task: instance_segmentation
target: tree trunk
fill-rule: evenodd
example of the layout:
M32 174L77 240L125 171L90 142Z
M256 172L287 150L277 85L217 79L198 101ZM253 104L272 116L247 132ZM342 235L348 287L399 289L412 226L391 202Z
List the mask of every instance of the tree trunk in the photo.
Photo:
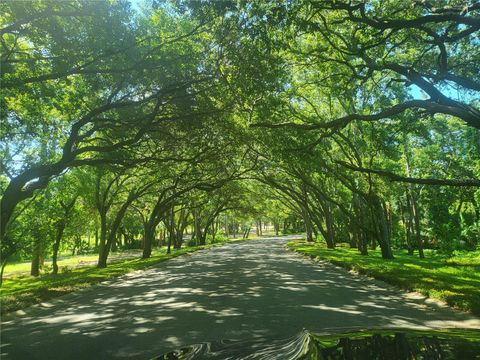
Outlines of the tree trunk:
M200 245L202 245L202 231L200 227L200 220L199 215L197 209L194 209L192 213L193 213L194 223L194 232L195 242L197 246Z
M408 191L407 189L406 199L407 197L406 206L405 208L399 199L399 201L401 212L402 223L403 223L405 230L405 236L408 255L413 255L414 253L414 249L412 245L412 241L411 237L412 231L412 218L411 214L408 215L408 219L405 211L407 208L410 212L411 210L411 206Z
M410 244L412 243L410 234L414 234L418 250L419 256L420 258L424 258L423 243L421 236L421 231L420 218L414 192L411 187L407 191L407 203L409 207L409 211L408 226L409 228L407 240ZM413 255L413 246L410 245L408 252L411 255Z
M199 245L202 246L206 245L207 230L205 229L202 231L201 229L200 232L199 237L200 235L199 241Z
M3 278L4 270L8 261L8 259L10 255L6 256L3 256L1 260L0 280L0 287L2 286L3 282Z
M0 240L4 243L13 241L10 237L6 236L8 224L14 213L16 207L24 200L31 197L37 189L42 189L47 186L50 177L59 173L66 167L62 161L53 164L34 166L26 170L19 175L11 179L4 191L0 203ZM8 243L8 247L13 247L13 244Z
M212 243L215 243L216 237L217 231L218 233L219 222L218 218L213 222L212 227L211 233L212 235Z
M327 248L331 249L335 248L335 233L333 215L331 209L331 205L326 202L324 209L327 234L326 242L327 244Z
M3 282L3 276L5 267L9 258L16 252L16 248L14 247L12 248L4 248L1 254L0 258L1 262L0 279L0 287L2 286ZM9 246L13 243L9 241L8 244ZM1 244L4 245L6 244Z
M415 198L415 194L412 192L411 200L412 204L412 210L415 229L415 234L418 248L419 256L420 258L424 258L423 243L422 236L421 238L421 233L420 216L418 210L417 203Z
M318 230L321 234L325 241L327 241L327 236L328 236L326 231L322 224L321 219L319 216L311 216L311 219L314 224Z
M55 242L53 246L52 265L53 269L53 274L57 275L58 271L58 267L57 260L60 244L66 224L65 221L60 221L58 225L55 240Z
M171 246L173 240L174 242L174 235L175 237L174 231L171 231L174 229L170 229L169 232L167 248L167 254L170 254L171 252Z
M225 215L225 224L224 222L225 231L224 229L226 237L228 238L230 234L229 235L229 230L228 217L229 216Z
M122 205L117 213L109 231L108 237L105 244L104 241L103 251L99 255L99 259L97 267L101 268L105 268L107 264L107 259L111 248L113 244L116 240L118 230L124 217L127 210L130 205L136 198L138 194L131 192L128 197L126 201Z
M33 252L32 256L31 269L30 275L37 277L39 276L40 261L41 251L41 240L38 235L37 233L35 236Z
M181 249L183 241L183 231L178 231L176 234L176 240L174 244L174 248L177 249Z
M381 248L382 258L387 259L394 259L393 252L392 252L387 220L385 216L385 210L379 197L374 193L372 191L369 197L372 211L372 221L374 225L375 232L377 236L377 240Z
M183 243L183 237L186 229L188 225L188 220L189 212L187 212L183 207L179 215L179 219L175 231L176 229L176 240L174 246L176 249L180 249Z
M98 228L96 224L95 231L95 249L98 249L99 241L99 237Z
M156 225L149 223L151 224L145 224L148 226L145 228L143 250L142 258L145 259L150 258L152 250L153 238L154 240Z
M358 193L353 193L353 197L352 200L355 217L357 221L355 222L352 221L352 230L356 239L358 249L362 255L367 256L368 252L366 232L362 227L358 226L358 224L362 224L366 225L366 220L365 207L364 203L360 197Z
M263 235L262 228L262 222L263 221L259 220L257 222L257 236L261 236Z
M302 208L302 216L304 221L304 225L306 234L306 239L308 242L312 242L314 241L313 236L312 225L310 216L308 213L307 208L306 210L303 206Z
M107 226L107 222L106 215L103 211L101 212L100 213L100 227L99 248L99 259L97 265L98 268L104 268L108 265L106 263L107 257L106 252L106 248Z
M118 235L115 235L114 240L113 239L111 249L114 253L115 252L118 250Z
M161 230L161 244L166 245L166 230L165 228Z
M414 249L412 237L413 229L413 222L411 217L409 217L408 220L407 227L408 225L407 238L407 247L408 255L414 255Z
M171 247L172 239L173 235L169 233L167 248L167 254L170 254L171 252Z
M420 217L418 209L416 196L413 184L410 184L409 189L410 190L411 210L412 212L415 231L415 235L418 248L419 256L420 258L424 258L423 243L421 236L421 232ZM407 174L410 178L411 176L410 158L407 144L405 141L404 146L404 151Z
M167 210L166 205L162 200L162 197L159 197L156 204L152 210L150 214L146 223L145 233L142 258L145 259L149 258L151 256L152 248L155 236L155 230L160 222L165 211Z

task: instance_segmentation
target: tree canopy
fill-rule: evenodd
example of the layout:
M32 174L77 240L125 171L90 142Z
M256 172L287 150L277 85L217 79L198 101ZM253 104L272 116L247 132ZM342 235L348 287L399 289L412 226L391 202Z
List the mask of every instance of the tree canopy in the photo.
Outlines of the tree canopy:
M253 225L259 236L267 223L277 232L305 232L308 241L323 241L331 248L344 241L365 255L378 245L384 258L393 258L392 248L403 248L422 257L427 246L451 253L455 249L476 249L480 242L480 4L469 0L415 1L374 0L362 1L331 0L233 1L101 1L7 0L0 5L1 63L1 248L2 270L9 259L32 259L32 275L38 275L43 257L53 256L54 262L62 251L99 253L98 267L105 267L112 248L142 248L143 259L150 257L154 246L202 245L229 236L248 236Z

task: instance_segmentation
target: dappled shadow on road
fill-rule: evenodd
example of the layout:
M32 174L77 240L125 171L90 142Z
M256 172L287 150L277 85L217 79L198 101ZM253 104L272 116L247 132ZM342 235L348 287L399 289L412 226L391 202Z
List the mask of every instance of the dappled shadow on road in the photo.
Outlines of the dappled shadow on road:
M353 276L347 272L329 265L313 264L310 260L285 251L285 240L255 240L199 252L171 260L149 270L132 273L121 278L51 302L49 307L30 308L25 314L5 321L2 331L2 354L7 358L51 359L62 358L113 358L144 359L186 344L223 339L243 339L266 336L283 338L298 333L303 327L315 332L331 329L373 328L480 326L480 322L463 314L455 314L449 310L426 305L422 299L410 299L400 292L396 292L368 279Z

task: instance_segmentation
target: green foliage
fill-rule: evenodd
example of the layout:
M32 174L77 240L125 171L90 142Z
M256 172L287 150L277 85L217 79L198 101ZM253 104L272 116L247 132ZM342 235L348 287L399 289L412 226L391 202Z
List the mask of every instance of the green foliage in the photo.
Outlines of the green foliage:
M478 6L467 6L461 1L440 1L433 7L427 2L321 0L317 1L147 1L140 12L127 1L5 1L1 3L0 32L2 37L0 106L1 124L1 264L14 259L38 261L57 253L99 252L99 266L105 266L110 250L142 248L145 259L159 242L180 248L188 231L187 245L223 242L231 236L245 237L262 224L271 224L275 233L306 232L309 239L323 239L331 247L347 242L364 253L379 245L385 259L393 258L392 248L423 252L423 248L434 249L461 262L455 254L460 250L472 251L480 247L480 100ZM381 265L381 260L376 256L361 259L364 267ZM450 268L449 281L465 275ZM463 300L447 295L440 295L459 306ZM421 274L428 265L423 264L414 271ZM400 252L396 263L405 260Z

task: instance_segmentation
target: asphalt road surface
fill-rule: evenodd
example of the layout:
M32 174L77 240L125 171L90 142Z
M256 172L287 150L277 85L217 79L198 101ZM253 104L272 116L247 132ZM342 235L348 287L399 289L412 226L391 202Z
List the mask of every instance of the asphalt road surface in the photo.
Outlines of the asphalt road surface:
M224 339L246 339L264 337L286 338L295 335L305 328L315 333L362 328L438 328L457 327L480 328L480 319L404 293L382 283L354 275L328 264L316 263L307 258L285 250L286 238L273 238L234 243L222 247L200 251L165 262L147 270L135 272L112 281L70 294L5 318L1 330L1 359L149 359L170 350L194 343Z

